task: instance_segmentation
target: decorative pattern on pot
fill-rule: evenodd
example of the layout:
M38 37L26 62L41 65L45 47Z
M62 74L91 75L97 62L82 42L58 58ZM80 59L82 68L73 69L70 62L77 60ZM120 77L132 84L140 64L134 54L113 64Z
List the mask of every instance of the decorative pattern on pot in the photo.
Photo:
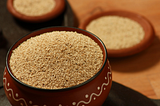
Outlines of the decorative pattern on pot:
M109 72L108 72L105 78L105 80L109 80L108 81L107 83L102 83L101 87L99 86L98 85L97 90L101 91L97 94L96 93L92 93L90 96L86 94L85 97L90 99L87 101L80 101L76 104L78 105L75 104L77 103L73 102L72 105L76 106L74 105L78 106L85 106L86 103L87 104L89 104L92 100L96 100L96 97L98 97L102 94L103 90L106 90L105 86L108 86L110 82L111 78L112 79L110 75L113 73ZM79 105L82 104L80 103L85 104L84 105ZM107 68L110 69L110 67ZM94 96L94 97L93 98L93 96Z
M91 95L85 94L85 98L89 98L88 101L80 100L82 101L76 102L72 102L72 105L75 106L84 106L90 103L91 101L96 100L96 97L98 97L102 94L105 89L106 91L106 88L104 87L108 86L111 81L110 81L112 78L111 73L112 75L110 68L110 66L108 66L109 71L107 73L104 78L106 81L107 79L107 83L102 83L101 86L98 86L97 89L99 92L100 93L94 93L94 91ZM6 94L16 102L20 102L20 104L20 106L30 106L28 105L36 106L40 106L38 105L33 105L33 101L31 100L30 99L29 103L23 98L19 98L19 94L14 92L14 91L10 86L11 83L7 81L6 74L7 73L5 69L3 79L4 88L7 92L9 94ZM61 104L59 104L59 106L64 106ZM43 106L48 106L44 104ZM19 101L23 101L21 102Z

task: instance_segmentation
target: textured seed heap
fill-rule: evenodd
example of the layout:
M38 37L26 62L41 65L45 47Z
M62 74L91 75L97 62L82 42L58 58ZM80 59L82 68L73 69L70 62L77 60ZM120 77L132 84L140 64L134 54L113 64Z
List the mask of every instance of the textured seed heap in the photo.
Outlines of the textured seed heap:
M86 30L90 31L100 37L104 42L108 50L109 49L122 49L131 47L139 43L143 39L145 34L143 29L140 24L135 21L128 18L117 16L103 16L101 17L96 19L90 22L89 24L86 28Z
M52 10L53 10L56 4L54 0L14 0L13 3L14 8L19 12L22 14L29 16L38 16L43 15L50 12Z
M25 41L16 48L13 52L10 59L10 67L15 77L24 83L34 87L48 89L58 89L65 88L77 85L89 79L95 75L100 69L102 65L103 61L103 54L101 49L97 43L95 41L88 37L82 34L75 32L67 31L52 31L54 32L43 33L45 34L38 35L29 39Z

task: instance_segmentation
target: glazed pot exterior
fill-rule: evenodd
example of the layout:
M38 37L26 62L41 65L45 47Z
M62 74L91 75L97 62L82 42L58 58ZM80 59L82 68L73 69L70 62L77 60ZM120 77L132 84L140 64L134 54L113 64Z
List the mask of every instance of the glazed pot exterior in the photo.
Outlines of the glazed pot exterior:
M32 87L24 84L14 77L11 72L9 66L6 65L3 78L4 89L7 97L10 102L13 106L101 106L104 102L108 95L111 88L112 82L112 75L110 65L108 60L104 59L103 65L100 71L94 76L90 79L83 83L79 85L68 88L62 89L41 89ZM7 56L10 57L11 51L17 46L29 37L24 37L18 42L16 42L15 47L13 46L11 50L9 52ZM50 30L45 30L40 33L45 32L53 30L52 27ZM107 56L107 52L106 54L103 48L104 57ZM33 34L29 34L31 38L31 36L35 35L35 32L31 33ZM74 28L70 28L66 30L72 30L76 28ZM77 29L73 31L78 31L81 29ZM9 58L7 58L7 62L5 63L9 62ZM65 28L59 28L65 30L67 29ZM59 30L55 28L54 28L54 30ZM83 32L85 30L81 30L80 33L81 31ZM101 48L103 47L99 44Z

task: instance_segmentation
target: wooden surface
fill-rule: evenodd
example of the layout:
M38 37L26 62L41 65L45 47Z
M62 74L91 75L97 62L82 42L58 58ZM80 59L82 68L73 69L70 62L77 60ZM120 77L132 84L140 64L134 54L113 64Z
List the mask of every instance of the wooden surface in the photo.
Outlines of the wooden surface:
M121 58L111 58L109 59L111 64L113 75L113 80L121 84L131 88L141 93L150 98L155 99L160 99L160 0L68 0L79 21L79 23L84 22L85 18L97 12L112 10L125 10L137 13L142 15L148 19L152 24L155 30L156 36L151 46L142 52L132 56Z

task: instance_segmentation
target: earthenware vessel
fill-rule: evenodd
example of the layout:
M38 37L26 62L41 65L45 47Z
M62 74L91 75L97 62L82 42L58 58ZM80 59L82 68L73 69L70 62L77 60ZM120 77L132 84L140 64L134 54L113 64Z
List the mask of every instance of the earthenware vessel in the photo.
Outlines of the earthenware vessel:
M105 46L101 40L93 34L89 32L82 29L70 27L51 27L49 28L41 29L33 32L23 37L19 40L12 46L8 52L6 59L6 66L4 72L3 80L4 88L6 95L8 99L13 106L101 106L107 97L111 88L112 82L112 75L111 68L109 62L107 58L107 51ZM98 73L88 80L78 85L67 88L61 89L46 89L36 88L25 84L19 80L13 75L9 65L10 56L11 56L13 50L20 44L31 37L47 32L51 32L52 31L75 31L83 34L90 37L92 39L99 45L103 52L104 57L103 58L103 64L101 68Z
M132 12L121 10L114 10L110 11L104 11L96 13L87 17L84 21L79 24L79 28L87 30L86 29L87 26L91 21L103 16L116 16L125 17L135 21L141 25L145 33L145 35L142 41L139 43L131 47L122 49L107 49L108 57L123 57L132 55L140 52L146 49L152 42L155 36L154 28L153 27L149 20L147 19L143 16L139 14Z
M36 23L47 21L53 19L62 13L65 8L65 0L55 0L55 4L56 4L52 11L43 15L37 16L29 16L22 14L17 11L16 10L13 5L13 1L15 0L8 0L7 3L7 8L10 13L15 17L23 21L29 22Z

